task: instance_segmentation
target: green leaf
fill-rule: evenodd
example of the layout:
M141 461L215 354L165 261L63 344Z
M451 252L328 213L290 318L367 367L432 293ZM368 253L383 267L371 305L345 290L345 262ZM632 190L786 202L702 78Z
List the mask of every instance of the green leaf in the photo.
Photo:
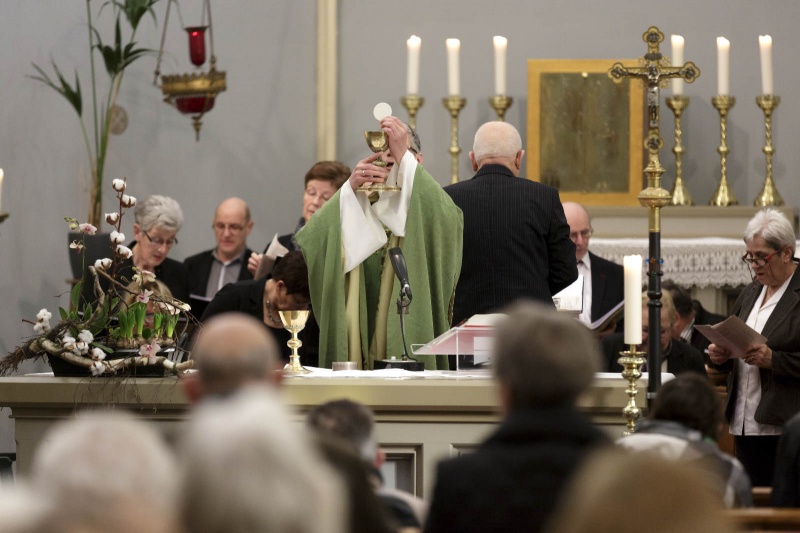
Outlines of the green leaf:
M107 353L113 353L114 351L113 349L101 343L94 341L91 344L91 345L101 349L102 350Z
M70 298L71 309L78 310L79 308L83 282L82 281L77 283L72 287Z
M69 315L67 311L61 307L58 308L60 316L62 320L67 320L69 319Z
M75 89L65 80L55 63L51 63L58 79L59 86L45 73L43 69L34 63L32 65L39 75L38 76L30 75L27 77L41 82L48 86L63 96L72 106L80 117L82 117L82 97L77 69L75 73Z

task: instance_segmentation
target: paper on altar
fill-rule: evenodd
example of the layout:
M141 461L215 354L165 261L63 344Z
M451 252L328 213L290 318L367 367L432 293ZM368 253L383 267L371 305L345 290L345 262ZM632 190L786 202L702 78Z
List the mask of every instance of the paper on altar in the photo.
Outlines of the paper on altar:
M739 358L743 357L746 351L747 347L753 344L766 344L767 338L751 328L743 321L739 317L732 315L723 321L712 326L706 325L695 325L694 327L702 334L713 343L730 351L732 357Z
M567 287L552 297L554 303L558 311L574 312L579 314L582 312L583 306L584 276L579 273L577 280Z

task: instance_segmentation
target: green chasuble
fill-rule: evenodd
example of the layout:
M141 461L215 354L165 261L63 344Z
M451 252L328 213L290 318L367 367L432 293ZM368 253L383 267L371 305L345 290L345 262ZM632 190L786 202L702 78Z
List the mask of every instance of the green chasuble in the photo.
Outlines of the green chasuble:
M425 362L426 369L448 369L447 355L415 357L411 352L411 345L425 344L449 329L454 295L461 267L462 252L463 214L442 188L419 164L415 172L405 229L405 237L399 238L390 233L388 243L348 273L344 274L340 214L340 190L315 213L296 236L308 267L312 307L320 328L319 349L319 366L329 368L334 361L356 361L360 367L371 368L374 360L402 356L403 346L396 303L400 288L387 253L388 248L399 246L402 250L408 266L409 280L413 295L405 321L406 341L410 356Z

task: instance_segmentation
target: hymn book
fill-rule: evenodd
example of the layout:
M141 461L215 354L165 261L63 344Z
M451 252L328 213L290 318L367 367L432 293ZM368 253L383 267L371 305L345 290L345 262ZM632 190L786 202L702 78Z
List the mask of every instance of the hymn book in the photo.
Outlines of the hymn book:
M707 325L695 325L694 327L702 334L713 343L730 351L732 357L739 358L743 357L748 346L755 344L765 344L768 339L750 327L738 317L734 315L717 324L711 326Z

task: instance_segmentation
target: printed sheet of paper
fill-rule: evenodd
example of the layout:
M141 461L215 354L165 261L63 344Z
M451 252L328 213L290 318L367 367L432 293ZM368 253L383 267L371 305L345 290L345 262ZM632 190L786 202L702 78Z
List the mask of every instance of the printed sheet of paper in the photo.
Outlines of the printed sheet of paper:
M695 325L694 327L713 343L727 349L731 352L732 357L739 358L743 356L748 345L766 343L767 339L763 336L748 326L738 316L732 316L721 322L712 326L706 325Z

